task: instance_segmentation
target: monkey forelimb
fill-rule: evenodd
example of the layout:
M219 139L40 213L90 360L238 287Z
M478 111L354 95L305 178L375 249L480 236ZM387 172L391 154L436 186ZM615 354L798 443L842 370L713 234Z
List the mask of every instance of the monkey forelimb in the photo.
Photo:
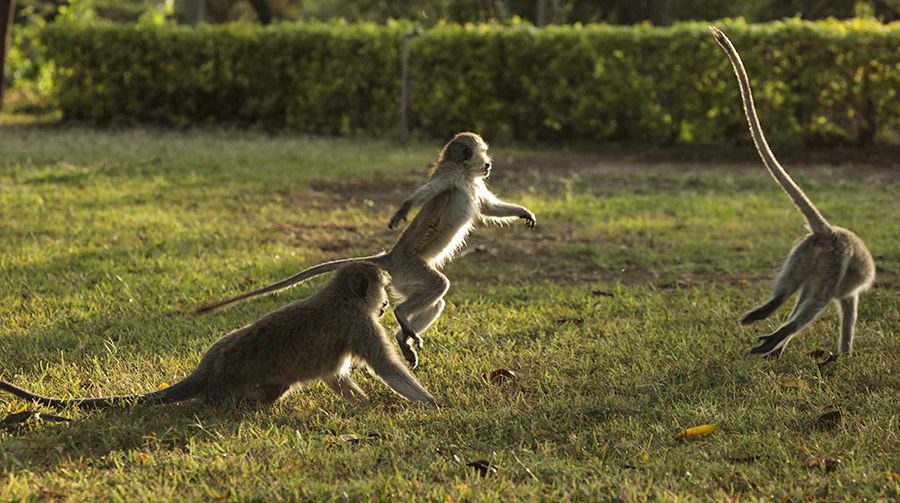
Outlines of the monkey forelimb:
M267 403L277 401L306 381L321 380L338 395L346 399L366 400L366 396L349 375L353 361L361 361L393 390L406 399L434 406L436 401L418 382L401 362L379 319L388 300L384 289L388 281L382 268L373 263L359 262L338 267L332 280L308 298L290 304L222 337L209 348L194 371L180 382L161 390L138 395L77 399L57 399L35 394L0 380L0 389L29 401L53 407L101 408L145 403L156 404L195 400L212 403L231 398Z
M396 227L416 208L421 208L387 253L363 258L340 260L313 267L272 285L200 308L196 312L204 313L223 308L240 301L280 290L332 270L339 264L362 261L371 262L390 272L393 290L400 302L394 311L400 327L396 337L407 360L414 367L419 360L414 346L422 347L421 334L438 318L445 305L443 298L449 287L449 280L438 271L463 245L475 221L504 222L512 218L522 218L528 228L535 228L535 215L525 207L500 200L486 186L484 180L490 174L492 167L487 145L481 137L472 133L460 133L445 145L429 174L428 181L403 202L388 224L390 228Z

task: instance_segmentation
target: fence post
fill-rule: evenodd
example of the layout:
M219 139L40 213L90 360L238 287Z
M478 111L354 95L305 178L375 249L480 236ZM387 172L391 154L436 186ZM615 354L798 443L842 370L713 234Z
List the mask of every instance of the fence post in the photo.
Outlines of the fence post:
M184 11L184 23L190 26L195 26L204 20L205 10L205 0L189 0L185 2Z
M413 37L421 34L417 24L416 24L413 31L403 35L402 39L401 56L401 93L400 116L401 143L405 145L408 141L409 127L411 111L411 76L409 70L409 39Z

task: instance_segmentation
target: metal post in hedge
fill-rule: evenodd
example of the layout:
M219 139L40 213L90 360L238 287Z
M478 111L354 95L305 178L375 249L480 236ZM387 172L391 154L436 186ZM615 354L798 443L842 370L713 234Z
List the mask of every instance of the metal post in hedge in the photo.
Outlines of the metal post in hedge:
M3 96L6 85L6 59L8 48L11 44L16 0L0 0L0 110L2 110Z
M205 0L189 0L185 2L184 13L184 23L191 26L195 26L204 20L205 8Z
M406 144L408 140L409 126L411 111L411 76L409 70L409 51L408 47L410 38L421 34L417 23L413 31L403 35L402 39L401 60L401 98L400 113L401 143Z

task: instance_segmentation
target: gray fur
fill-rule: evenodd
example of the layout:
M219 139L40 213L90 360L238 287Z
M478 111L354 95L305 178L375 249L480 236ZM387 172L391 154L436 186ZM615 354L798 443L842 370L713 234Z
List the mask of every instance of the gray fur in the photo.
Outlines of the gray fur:
M791 252L776 280L771 298L767 302L745 315L741 320L744 325L767 318L795 292L800 291L794 308L787 321L773 333L759 338L764 343L752 349L751 353L779 356L792 337L805 328L833 301L838 301L842 319L838 346L841 354L848 354L852 348L859 293L869 288L874 281L875 268L872 256L862 240L854 233L846 229L830 225L774 157L764 136L756 113L746 72L737 52L726 36L717 28L710 26L712 33L730 58L739 82L745 111L757 150L770 173L788 194L804 216L811 231Z
M387 282L383 270L373 264L359 263L341 267L330 282L311 296L270 313L251 324L227 334L209 348L194 371L182 381L161 390L137 395L65 400L37 395L0 380L0 388L26 400L54 407L99 408L132 404L158 404L194 400L204 403L213 403L232 398L265 403L275 402L305 382L320 379L342 398L367 401L366 396L352 380L349 371L353 360L361 360L393 390L408 400L435 406L435 401L401 362L379 320L388 301L384 289Z
M389 252L367 257L334 261L312 267L277 283L225 300L206 305L194 312L200 314L215 311L240 301L284 289L313 277L333 270L344 263L371 262L390 272L393 289L400 301L394 312L401 328L396 336L405 357L414 368L418 362L415 346L423 347L420 335L439 317L445 304L443 298L449 287L449 280L438 270L462 247L474 221L503 222L510 218L523 218L528 228L534 228L536 221L533 213L522 206L502 201L489 191L484 182L491 170L491 160L487 153L488 145L475 133L459 133L444 147L425 184L404 202L389 223L389 228L395 228L416 206L421 208Z

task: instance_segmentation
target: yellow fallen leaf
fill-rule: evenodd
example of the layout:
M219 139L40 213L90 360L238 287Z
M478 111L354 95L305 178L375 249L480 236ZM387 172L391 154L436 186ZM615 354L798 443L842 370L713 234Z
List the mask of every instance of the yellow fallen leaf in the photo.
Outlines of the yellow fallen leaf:
M543 435L547 433L547 430L541 429L542 430L537 430L535 433L535 435Z
M900 474L892 472L891 475L892 480L896 482L900 482Z
M460 484L455 487L459 491L460 499L466 499L472 497L472 490L465 484Z
M779 381L782 386L796 388L801 388L805 389L810 387L806 381L797 379L790 379L786 380Z
M690 439L702 437L707 436L718 429L718 427L715 423L710 425L704 425L687 429L678 434L677 437L684 437Z
M20 408L14 411L13 414L18 414L23 412L28 408L28 404L27 403Z

